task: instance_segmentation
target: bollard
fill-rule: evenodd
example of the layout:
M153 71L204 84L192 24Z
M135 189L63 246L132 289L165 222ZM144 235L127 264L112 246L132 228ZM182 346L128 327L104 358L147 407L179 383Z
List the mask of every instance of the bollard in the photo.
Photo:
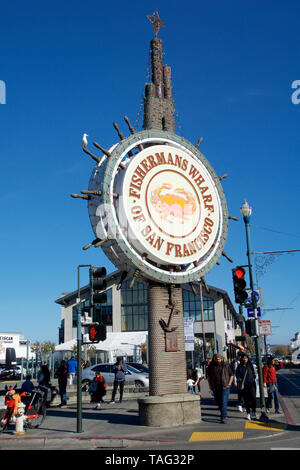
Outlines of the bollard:
M24 423L25 417L24 413L25 407L24 403L21 402L18 404L18 408L15 421L15 429L14 434L18 435L22 435L25 433L24 430Z

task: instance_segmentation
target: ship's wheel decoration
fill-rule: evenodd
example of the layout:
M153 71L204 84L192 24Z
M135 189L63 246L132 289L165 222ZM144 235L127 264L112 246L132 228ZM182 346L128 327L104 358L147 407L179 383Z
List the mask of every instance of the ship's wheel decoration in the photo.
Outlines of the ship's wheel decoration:
M203 276L210 271L222 255L232 262L223 250L226 241L228 228L228 219L237 219L228 215L226 203L220 181L225 175L218 177L210 164L198 148L202 139L195 146L182 137L167 131L151 130L135 132L127 117L124 117L131 134L126 138L114 122L120 141L107 150L101 147L96 141L92 144L103 153L99 157L87 149L86 140L82 147L84 152L91 156L96 163L91 174L88 190L82 190L81 195L72 193L72 197L87 199L89 215L95 239L82 248L101 247L109 259L121 272L118 289L126 278L132 278L131 287L137 278L141 277L162 283L173 284L190 283L201 280L206 284Z

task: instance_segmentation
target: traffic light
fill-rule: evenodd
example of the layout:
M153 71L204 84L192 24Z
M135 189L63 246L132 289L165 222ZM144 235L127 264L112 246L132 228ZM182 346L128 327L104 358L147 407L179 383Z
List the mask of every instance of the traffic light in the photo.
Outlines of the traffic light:
M92 307L98 304L105 303L107 300L107 294L104 292L100 292L106 289L107 285L105 278L106 274L106 268L104 267L96 268L98 267L90 267L90 303Z
M257 335L256 328L255 319L248 319L245 323L245 328L246 334L248 334L250 336L255 336Z
M102 323L98 324L92 324L89 328L89 340L94 343L101 341L105 341L106 337L106 325L105 325Z
M244 278L246 273L245 269L239 266L233 269L232 268L232 273L234 289L235 298L235 302L239 304L243 304L246 300L248 298L248 294L245 289L246 289L246 282Z

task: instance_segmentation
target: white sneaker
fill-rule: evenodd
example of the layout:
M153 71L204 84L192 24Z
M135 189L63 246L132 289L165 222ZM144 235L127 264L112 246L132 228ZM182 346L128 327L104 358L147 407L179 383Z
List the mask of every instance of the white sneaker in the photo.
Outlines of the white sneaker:
M251 420L251 418L250 413L248 413L246 418L247 420Z
M98 403L95 409L100 409L101 408L101 404L99 403Z
M241 405L238 405L237 407L238 411L243 412L243 409Z

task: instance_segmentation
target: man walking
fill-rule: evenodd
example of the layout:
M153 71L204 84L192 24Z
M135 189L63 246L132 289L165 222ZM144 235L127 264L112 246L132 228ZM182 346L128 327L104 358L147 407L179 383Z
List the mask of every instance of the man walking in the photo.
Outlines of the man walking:
M120 398L119 403L122 403L123 393L124 388L125 376L127 369L121 358L117 358L117 361L114 366L113 370L115 375L113 387L112 398L110 402L110 404L114 404L115 402L115 396L117 391L118 385L120 388Z
M67 362L68 378L68 384L71 385L73 384L74 378L77 372L77 362L74 357L73 355L70 360Z
M233 380L233 373L231 367L226 363L221 355L215 354L207 370L207 374L209 387L213 394L220 411L221 415L220 419L221 423L226 424L228 400L230 392L230 388Z

